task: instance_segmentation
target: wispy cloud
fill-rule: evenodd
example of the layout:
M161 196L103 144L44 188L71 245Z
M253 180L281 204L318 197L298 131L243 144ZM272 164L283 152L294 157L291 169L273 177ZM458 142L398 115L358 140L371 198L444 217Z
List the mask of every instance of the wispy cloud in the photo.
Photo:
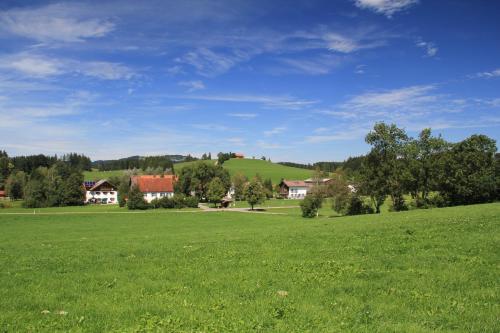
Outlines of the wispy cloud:
M417 4L420 0L354 0L355 4L358 8L367 9L371 10L377 13L382 14L390 18L396 13L407 9Z
M189 52L175 60L178 63L184 63L193 66L198 74L208 77L213 77L224 73L240 62L245 61L250 59L250 55L241 50L233 50L222 53L222 52L217 53L210 49L206 48L199 48Z
M256 113L228 113L227 115L231 117L234 117L244 119L252 119L258 116Z
M190 125L194 128L202 130L211 131L225 131L230 130L230 128L226 126L218 124L204 123L202 124L196 124Z
M330 73L334 69L340 66L343 62L344 58L331 55L321 55L317 57L309 57L306 59L289 58L281 59L281 62L285 64L288 67L284 70L290 73L301 73L313 75L322 75Z
M185 95L181 96L174 96L172 97L187 99L211 101L224 102L247 103L254 103L261 104L266 108L289 109L296 110L306 108L319 102L315 100L299 99L294 97L286 96L277 96L255 95Z
M500 68L490 71L482 72L480 72L470 76L470 77L475 78L489 78L500 77Z
M0 69L17 72L30 77L48 77L73 73L80 74L105 80L119 80L121 79L128 80L138 75L130 68L122 64L118 63L99 61L91 61L87 62L55 57L44 56L39 54L27 52L21 52L21 53L0 57Z
M182 86L186 87L188 92L191 92L199 90L203 90L206 88L204 83L200 80L193 80L191 81L182 81L178 83L181 87Z
M279 126L281 127L276 127L270 130L264 131L264 135L267 136L271 136L275 135L280 134L286 131L287 128L283 126Z
M24 37L44 42L49 42L53 41L62 42L81 42L89 38L93 38L105 36L114 29L114 24L108 20L82 16L82 12L83 6L76 3L55 3L44 6L13 9L0 12L0 26L11 33Z
M437 54L438 50L438 48L435 44L431 42L427 42L422 40L418 40L416 43L416 46L425 50L427 58L428 57L433 57Z

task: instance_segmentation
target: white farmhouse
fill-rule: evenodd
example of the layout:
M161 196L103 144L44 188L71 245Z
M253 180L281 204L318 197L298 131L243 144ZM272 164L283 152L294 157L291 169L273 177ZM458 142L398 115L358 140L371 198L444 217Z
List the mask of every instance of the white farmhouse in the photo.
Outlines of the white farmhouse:
M137 186L144 196L144 199L149 203L155 199L160 199L164 197L172 197L174 194L174 185L177 178L173 175L154 176L152 175L145 175L141 176L133 176L131 179L131 186Z
M85 203L110 204L118 204L118 192L113 184L108 181L104 179L97 182L89 181L85 181L84 184L86 191Z
M302 199L306 196L308 191L312 186L304 181L288 180L284 180L279 184L280 188L280 195L282 198L293 199Z

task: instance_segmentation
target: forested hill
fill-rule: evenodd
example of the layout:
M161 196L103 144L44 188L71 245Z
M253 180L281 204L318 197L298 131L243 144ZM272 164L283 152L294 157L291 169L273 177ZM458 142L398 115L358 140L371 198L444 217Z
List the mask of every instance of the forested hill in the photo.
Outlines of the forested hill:
M111 160L98 160L92 162L92 167L101 171L135 169L133 168L141 169L145 169L149 167L154 168L162 167L162 169L171 168L174 163L191 161L196 159L189 155L160 155L158 156L132 156L124 158Z
M279 164L291 167L306 169L310 170L314 170L318 168L322 171L327 172L333 172L340 167L349 172L356 172L360 170L361 166L364 156L356 156L354 157L350 157L342 162L330 161L332 162L324 161L320 162L316 162L312 164L305 164L290 162L277 162Z

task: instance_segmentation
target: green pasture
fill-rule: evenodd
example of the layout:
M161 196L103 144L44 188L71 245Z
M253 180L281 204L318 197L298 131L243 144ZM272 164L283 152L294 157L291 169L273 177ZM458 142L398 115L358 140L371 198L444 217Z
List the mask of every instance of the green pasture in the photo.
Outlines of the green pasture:
M0 332L363 332L500 332L499 256L500 252L500 204L481 205L348 217L328 217L324 215L316 219L302 219L297 215L275 215L228 212L179 212L156 210L145 213L99 214L0 215Z

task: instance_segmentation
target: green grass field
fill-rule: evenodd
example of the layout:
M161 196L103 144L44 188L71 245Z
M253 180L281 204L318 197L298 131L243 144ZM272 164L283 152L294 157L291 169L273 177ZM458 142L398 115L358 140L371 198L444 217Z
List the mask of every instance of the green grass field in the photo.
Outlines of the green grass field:
M256 173L259 173L262 179L270 178L274 184L279 183L282 178L293 180L303 180L312 176L312 171L310 170L291 167L273 163L257 159L230 159L223 164L224 168L228 170L231 176L232 176L238 172L242 173L250 179L254 177Z
M103 179L109 179L109 177L111 177L115 176L120 177L124 174L124 170L101 171L100 171L96 169L91 170L93 171L84 171L84 179L90 181L97 181Z
M499 256L500 252L500 204L490 204L364 216L304 219L294 215L271 215L227 212L203 213L153 211L141 214L126 213L120 214L0 215L0 331L5 332L274 332L500 332Z
M291 167L286 166L257 159L230 159L223 164L223 167L228 170L231 176L239 172L243 173L245 175L251 180L258 172L263 179L271 178L275 185L283 178L293 180L297 179L302 180L311 177L313 171L309 170ZM93 170L91 171L85 171L84 176L85 180L96 180L105 179L114 176L119 176L123 175L124 170L103 171ZM176 173L179 173L182 168L186 167L198 162L199 161L193 161L189 162L183 162L174 164L174 169ZM210 161L203 161L206 163L215 163L215 159Z

